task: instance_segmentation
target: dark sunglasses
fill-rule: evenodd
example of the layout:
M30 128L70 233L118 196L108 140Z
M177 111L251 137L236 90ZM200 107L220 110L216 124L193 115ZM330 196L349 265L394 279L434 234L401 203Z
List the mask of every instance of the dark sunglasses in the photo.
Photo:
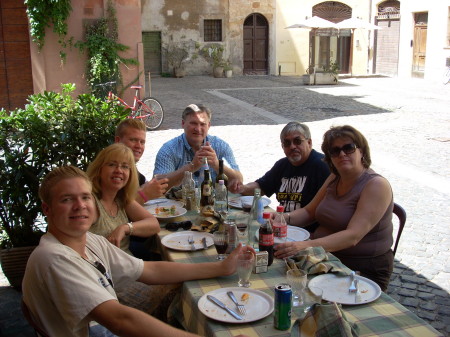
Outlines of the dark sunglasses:
M180 228L183 228L183 230L187 230L191 229L192 225L192 222L190 221L184 221L180 222L166 223L165 228L169 231L176 231Z
M334 147L330 149L329 153L331 157L338 157L342 151L347 155L354 153L358 147L357 146L356 144L352 143L348 144L343 145L345 146L339 147Z
M113 282L111 278L104 265L99 261L95 261L93 264L94 267L103 275L104 275L107 280L112 287L113 289L114 287Z
M307 139L302 139L299 137L297 137L292 140L292 141L288 139L284 139L282 143L283 147L290 147L292 143L297 146L301 145L302 141L304 141Z

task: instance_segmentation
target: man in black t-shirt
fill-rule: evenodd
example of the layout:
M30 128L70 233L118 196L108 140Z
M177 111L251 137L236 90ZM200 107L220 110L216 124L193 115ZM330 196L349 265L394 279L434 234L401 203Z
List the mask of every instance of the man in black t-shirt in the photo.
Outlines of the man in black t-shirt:
M280 134L281 144L286 157L278 160L270 170L262 177L253 182L244 185L240 184L235 184L228 189L233 193L239 193L243 195L253 195L255 188L261 188L261 194L269 197L275 193L280 205L284 206L286 215L286 219L289 225L289 213L299 208L306 206L314 197L330 173L328 166L323 160L323 155L312 149L312 143L310 131L307 125L297 122L290 122L283 129ZM316 229L317 223L304 228L312 232Z

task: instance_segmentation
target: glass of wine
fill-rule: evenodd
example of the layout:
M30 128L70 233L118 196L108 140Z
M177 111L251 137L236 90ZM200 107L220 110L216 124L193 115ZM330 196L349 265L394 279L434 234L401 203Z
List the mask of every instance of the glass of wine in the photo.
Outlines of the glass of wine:
M221 231L217 231L213 233L214 239L214 243L216 248L217 254L218 252L217 260L224 260L225 258L225 253L228 247L228 237L227 232Z
M248 221L249 215L248 213L240 212L236 212L232 215L234 215L237 229L237 234L239 242L242 243L243 246L247 245L248 241Z

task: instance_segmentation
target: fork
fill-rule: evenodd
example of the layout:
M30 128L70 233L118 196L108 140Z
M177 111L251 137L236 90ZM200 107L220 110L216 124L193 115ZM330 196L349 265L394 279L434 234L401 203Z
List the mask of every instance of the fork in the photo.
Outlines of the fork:
M239 304L233 292L232 291L228 291L227 294L229 296L236 306L238 310L241 315L245 316L246 314L245 306L241 304Z
M194 251L196 250L194 243L195 242L193 236L188 236L188 242L191 246L191 250Z

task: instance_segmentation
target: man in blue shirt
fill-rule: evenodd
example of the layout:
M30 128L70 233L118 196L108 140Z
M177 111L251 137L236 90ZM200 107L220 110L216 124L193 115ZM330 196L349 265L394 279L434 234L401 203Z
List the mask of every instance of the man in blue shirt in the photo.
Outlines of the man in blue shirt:
M228 143L215 136L208 135L208 131L211 125L211 110L202 105L191 104L183 111L182 118L182 126L184 130L183 134L165 143L160 149L157 154L155 162L154 175L161 175L169 179L169 187L180 185L184 176L185 171L192 171L194 179L199 185L199 176L203 158L207 158L212 180L215 181L217 175L219 170L219 159L224 159L224 172L227 176L230 183L242 183L243 179L231 148Z
M287 124L283 129L280 135L281 145L286 156L276 162L272 168L262 177L253 182L243 185L239 183L228 185L230 191L234 193L239 193L245 195L253 195L255 188L261 188L261 194L269 197L276 192L277 201L284 207L288 224L290 219L289 213L299 208L306 206L314 197L330 173L328 166L323 160L324 155L312 149L312 143L310 131L307 125L294 121ZM318 224L313 224L304 228L312 232L315 230Z

